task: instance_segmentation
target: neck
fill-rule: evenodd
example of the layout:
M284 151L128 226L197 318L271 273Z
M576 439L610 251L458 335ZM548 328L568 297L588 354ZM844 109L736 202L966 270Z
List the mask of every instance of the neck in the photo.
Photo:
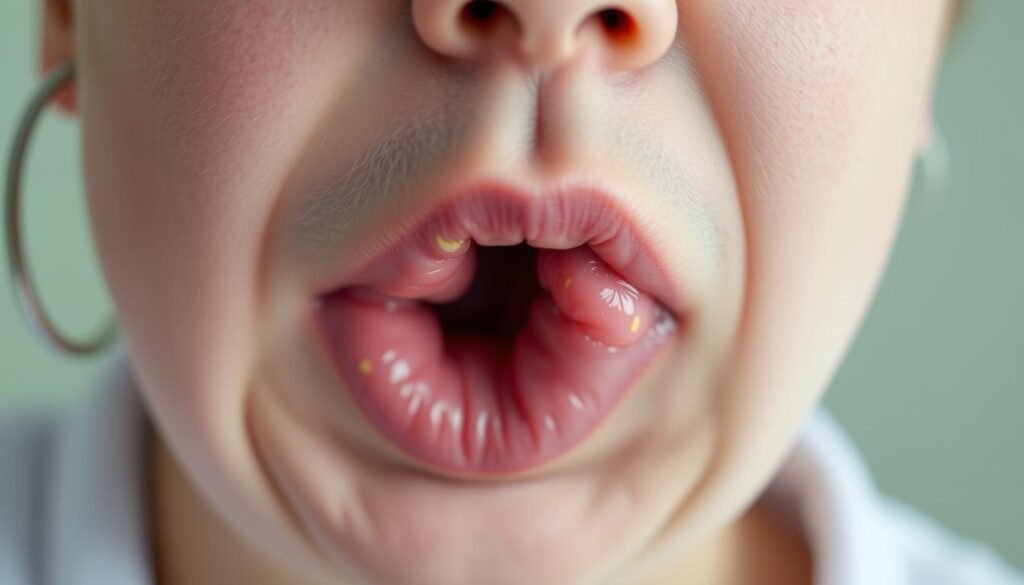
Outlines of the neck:
M294 575L283 572L236 534L213 512L187 479L157 432L151 444L150 463L152 556L157 585L181 585L193 583L246 583L252 585L271 585L309 583ZM754 582L766 585L810 585L812 566L810 550L802 534L791 528L775 510L759 500L735 521L697 546L677 563L666 567L643 585L735 585Z
M735 521L699 544L677 562L661 570L647 585L711 584L716 585L740 585L754 583L761 585L811 585L813 581L813 555L805 535L795 527L764 499L759 499Z
M149 460L151 513L150 533L152 545L151 551L156 585L181 585L199 583L245 583L251 585L293 584L307 583L271 564L236 533L211 509L186 477L158 433L154 433Z

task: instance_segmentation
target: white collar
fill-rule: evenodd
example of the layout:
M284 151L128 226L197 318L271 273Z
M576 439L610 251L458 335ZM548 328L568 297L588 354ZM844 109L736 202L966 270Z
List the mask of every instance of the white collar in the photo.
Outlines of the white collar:
M154 432L137 390L134 371L122 341L104 363L98 382L75 408L67 425L60 427L54 466L48 481L51 517L44 520L50 538L44 564L51 573L47 581L55 585L154 585L149 532L149 508L145 448ZM803 528L812 546L815 585L905 584L894 543L888 542L878 496L866 467L847 435L823 408L813 410L792 451L762 496L770 499Z
M115 350L106 359L95 387L82 389L90 392L75 406L66 425L59 427L53 472L49 480L51 517L46 520L50 546L44 566L49 573L45 582L57 585L151 585L155 583L150 556L145 456L151 430L134 384L133 373L123 341L119 340Z
M829 412L820 406L812 410L792 451L762 495L779 507L803 529L812 547L815 585L903 585L906 581L898 544L891 541L879 495L871 478L868 468L849 437Z

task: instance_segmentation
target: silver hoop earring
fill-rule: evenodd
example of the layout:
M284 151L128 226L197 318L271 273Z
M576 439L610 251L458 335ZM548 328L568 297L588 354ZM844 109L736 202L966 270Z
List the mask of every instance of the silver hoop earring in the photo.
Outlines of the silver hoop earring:
M19 204L23 166L31 136L40 114L56 92L74 78L74 61L69 61L56 67L48 75L35 94L22 115L10 152L5 186L6 212L7 252L9 268L16 296L20 302L21 309L33 331L47 344L65 353L81 356L91 354L109 345L117 335L116 319L112 317L96 337L86 342L75 341L60 333L47 316L30 278L21 239L19 220Z
M953 172L952 158L949 146L941 129L937 127L932 132L931 140L926 148L919 154L918 161L921 166L924 182L923 188L928 200L940 203L945 202L952 188Z

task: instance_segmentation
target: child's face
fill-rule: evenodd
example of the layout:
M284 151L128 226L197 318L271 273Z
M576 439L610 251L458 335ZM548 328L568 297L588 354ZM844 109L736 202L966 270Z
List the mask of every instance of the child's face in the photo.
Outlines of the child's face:
M566 583L581 577L623 576L656 556L704 537L734 518L764 486L831 377L872 296L896 231L916 149L929 124L929 90L940 47L945 4L928 0L622 0L619 27L597 0L505 0L493 14L479 4L462 15L455 0L110 0L74 6L75 59L90 212L102 263L149 407L188 475L219 512L274 559L310 572L360 574L385 582L483 582L487 575L509 575L530 583ZM579 320L550 325L559 343L536 341L548 317L533 314L492 338L493 361L487 362L479 334L457 340L451 315L438 331L433 309L332 299L325 305L341 340L329 350L314 326L315 297L326 284L363 285L394 297L452 299L471 283L473 261L499 284L480 289L485 308L468 331L520 310L506 305L553 297L563 316L577 311ZM607 225L634 228L646 248L620 248L615 277L587 275L588 250L539 252L546 292L536 290L537 267L528 248L491 249L496 215L507 234L545 233L530 242L549 249L604 242L614 235L586 223L599 201L621 207ZM566 350L572 326L586 320L595 336L636 349L658 306L677 319L647 360ZM478 206L463 212L467 242L451 226L424 231L423 250L401 240L460 190L487 182ZM581 220L538 227L527 217L558 191L588 184L605 189L565 203ZM594 304L619 276L637 286L636 313ZM405 265L363 265L396 242ZM405 385L418 376L433 382L433 395ZM429 280L436 265L452 280L443 286ZM411 368L393 366L408 353Z

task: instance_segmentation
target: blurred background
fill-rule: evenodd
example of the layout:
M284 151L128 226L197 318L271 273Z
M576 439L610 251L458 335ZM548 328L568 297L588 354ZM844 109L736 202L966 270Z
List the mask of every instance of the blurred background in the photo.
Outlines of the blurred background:
M911 503L962 535L986 541L1016 566L1024 567L1024 253L1024 33L1024 0L975 0L970 6L941 72L936 97L936 121L948 144L951 160L950 182L932 184L918 167L905 221L883 283L857 339L824 400L860 447L882 491ZM44 117L29 154L22 211L24 238L33 275L49 313L64 331L79 338L89 337L113 311L89 236L75 122L50 111ZM103 359L65 359L38 343L17 310L6 270L0 279L0 409L61 400L88 387ZM13 1L0 3L0 150L6 158L18 115L36 84L37 2Z

